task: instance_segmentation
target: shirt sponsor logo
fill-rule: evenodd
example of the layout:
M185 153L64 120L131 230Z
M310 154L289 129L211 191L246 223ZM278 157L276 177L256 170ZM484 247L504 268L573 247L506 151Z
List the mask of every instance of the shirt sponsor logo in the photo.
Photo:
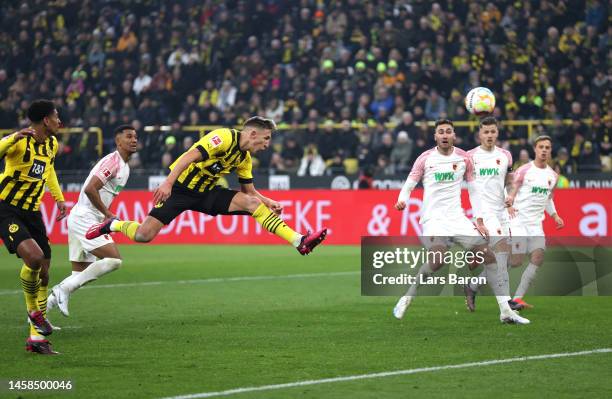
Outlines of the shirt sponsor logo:
M480 168L479 171L480 176L497 176L500 174L498 168Z
M540 194L547 195L549 191L549 189L547 188L535 186L533 187L532 188L531 193L536 194Z
M41 160L34 159L28 175L30 177L38 179L42 179L42 177L45 171L46 165L47 164L43 161L39 161Z
M435 171L434 176L436 182L447 181L453 181L454 179L454 172L436 172Z

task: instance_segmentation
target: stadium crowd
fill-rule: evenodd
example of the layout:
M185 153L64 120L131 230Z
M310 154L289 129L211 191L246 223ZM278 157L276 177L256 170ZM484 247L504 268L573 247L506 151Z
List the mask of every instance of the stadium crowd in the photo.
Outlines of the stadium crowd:
M472 86L487 86L495 92L498 101L495 115L502 120L529 119L551 119L553 124L537 126L537 133L547 133L555 139L554 164L562 174L610 170L612 115L609 65L612 35L608 5L603 1L446 1L402 0L284 1L278 0L165 2L161 1L30 0L0 3L0 129L26 125L25 110L33 98L52 98L66 127L102 127L106 151L112 147L112 128L121 123L132 123L140 133L142 150L131 160L133 167L163 169L197 138L197 134L184 134L183 125L237 125L255 113L272 118L288 129L276 137L272 150L257 158L258 171L310 175L345 173L345 168L367 170L371 174L405 173L423 150L432 145L432 129L423 122L441 117L468 120L462 98ZM82 168L97 160L95 135L65 135L57 168ZM533 156L525 127L503 127L499 140L511 151L518 166ZM465 149L476 145L473 132L458 127L459 146ZM170 125L169 131L145 133L142 126ZM562 124L561 119L571 119L571 125Z

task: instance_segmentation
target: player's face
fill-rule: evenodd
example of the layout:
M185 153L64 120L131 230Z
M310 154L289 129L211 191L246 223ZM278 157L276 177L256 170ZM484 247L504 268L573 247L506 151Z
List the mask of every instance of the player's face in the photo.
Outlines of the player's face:
M53 113L43 119L43 122L48 131L53 135L56 135L61 127L61 121L60 121L58 112L55 108L53 112Z
M436 128L434 137L436 142L437 146L442 149L447 149L452 147L454 143L455 138L455 134L454 129L450 124L441 124Z
M122 131L122 133L116 136L116 142L117 148L122 150L130 154L137 152L138 139L136 131L132 129L127 129Z
M536 159L543 161L548 161L549 158L551 153L552 147L551 142L548 140L542 140L537 143L534 149Z
M250 151L254 153L267 149L269 147L272 133L270 130L264 129L254 129L250 132L251 138L251 147Z
M498 135L499 135L498 128L495 124L490 125L484 125L480 128L479 133L479 137L482 145L486 148L492 149L495 145L497 141Z

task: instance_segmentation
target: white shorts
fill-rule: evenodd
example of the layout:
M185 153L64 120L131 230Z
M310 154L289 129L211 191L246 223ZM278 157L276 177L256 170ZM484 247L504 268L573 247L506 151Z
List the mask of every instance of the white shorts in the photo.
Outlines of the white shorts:
M440 245L450 247L453 243L457 243L463 247L468 249L478 245L486 244L486 240L478 231L473 223L465 216L459 217L451 217L443 220L431 219L422 224L422 232L421 241L426 248Z
M70 213L67 219L69 251L69 260L75 262L94 262L97 258L89 252L103 246L114 242L110 235L103 235L92 240L85 239L85 235L87 231L92 225L101 221L93 215L79 215Z
M492 214L483 216L483 222L489 233L489 243L493 246L501 240L505 238L510 237L510 221L506 210L505 210L497 214Z
M541 221L540 223L534 224L526 224L516 218L513 218L510 223L511 234L512 254L529 254L538 249L546 249L546 241Z

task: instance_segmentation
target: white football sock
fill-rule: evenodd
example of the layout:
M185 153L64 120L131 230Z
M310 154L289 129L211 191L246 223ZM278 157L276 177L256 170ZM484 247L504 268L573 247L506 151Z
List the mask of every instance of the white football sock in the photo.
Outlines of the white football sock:
M476 282L471 282L470 281L469 286L472 291L478 291L479 289L480 284L479 284ZM487 269L485 268L484 267L482 271L478 276L479 282L482 277L487 278Z
M515 298L522 298L525 294L531 283L534 279L538 270L538 266L534 265L533 263L529 263L522 275L520 283L516 291Z
M409 296L415 296L421 278L420 275L423 275L427 277L432 274L433 274L433 271L428 263L424 263L420 268L416 275L416 283L410 286L406 294L404 295Z
M67 289L71 293L86 284L98 278L119 268L122 262L121 259L111 258L104 258L90 264L85 270L78 274L70 276L61 283L63 288Z

